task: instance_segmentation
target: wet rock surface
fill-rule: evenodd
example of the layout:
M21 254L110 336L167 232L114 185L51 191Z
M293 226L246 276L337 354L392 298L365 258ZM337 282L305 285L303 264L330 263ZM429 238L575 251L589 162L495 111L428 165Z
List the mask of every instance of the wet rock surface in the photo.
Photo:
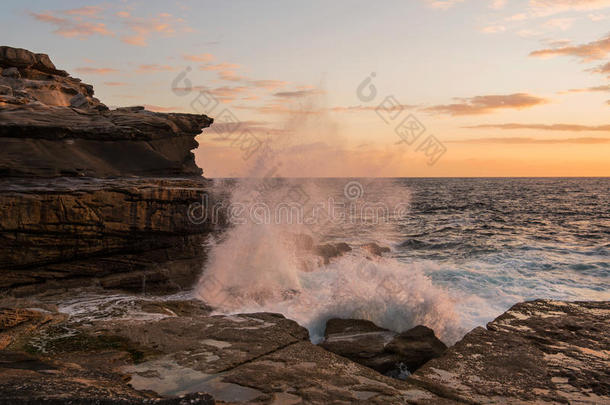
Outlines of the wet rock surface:
M441 357L430 361L412 376L412 380L432 391L476 403L522 403L553 404L560 403L583 404L595 404L610 403L610 336L608 332L610 323L610 302L569 302L539 300L517 304L485 327L478 327L469 333Z
M304 328L278 314L266 313L211 315L209 307L197 300L156 299L112 296L83 312L76 311L85 301L60 305L70 316L58 312L51 304L55 297L14 300L13 308L4 307L0 313L1 336L10 334L11 340L0 353L0 397L14 402L76 400L80 403L105 403L94 401L112 400L118 403L148 403L152 401L211 400L202 393L211 395L216 403L302 404L353 403L373 404L542 403L580 403L599 404L608 402L608 326L610 303L534 301L517 305L484 328L476 328L440 357L430 360L405 381L387 377L377 371L311 343ZM389 333L366 320L334 320L329 323L327 338L344 334L382 334ZM422 326L401 334L403 339L429 337L430 331ZM404 340L394 350L407 350L413 341ZM398 335L390 331L396 344ZM0 300L0 307L10 302Z
M413 372L429 360L443 354L446 349L445 345L436 337L431 329L421 325L399 334L379 327L370 321L350 319L332 319L327 322L324 341L320 343L320 347L382 373L398 378L406 378L409 372Z
M66 399L97 400L113 400L119 403L143 403L164 398L178 401L180 396L199 392L209 394L219 403L299 404L358 403L384 404L393 403L454 403L411 384L386 377L370 369L327 351L309 342L307 330L278 314L264 313L208 316L204 303L200 305L193 301L134 301L152 316L147 319L119 319L117 314L110 318L99 318L94 312L87 318L54 314L59 321L30 330L13 330L15 339L0 355L0 397L17 402L31 400L49 401ZM181 308L179 317L170 308ZM27 302L21 305L33 305L37 303Z

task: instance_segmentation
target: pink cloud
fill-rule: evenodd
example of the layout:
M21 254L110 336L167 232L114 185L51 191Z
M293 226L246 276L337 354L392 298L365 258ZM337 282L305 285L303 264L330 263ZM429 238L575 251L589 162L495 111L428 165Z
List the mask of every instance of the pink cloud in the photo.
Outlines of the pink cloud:
M194 55L184 54L183 57L186 61L187 60L195 62L209 62L215 59L214 55L208 53L204 53L202 54L198 54Z
M548 103L548 100L543 98L524 93L516 93L508 95L492 95L478 96L470 98L458 98L459 103L444 105L439 105L425 108L424 111L433 113L446 114L455 116L464 115L474 115L491 113L501 109L524 109L543 104Z
M149 64L144 64L139 66L137 71L141 73L151 72L168 71L173 71L177 70L177 68L172 66L167 65Z
M601 39L587 43L578 45L569 45L542 49L531 52L529 56L536 57L570 56L574 56L580 58L585 62L602 59L606 57L610 52L610 34Z
M103 75L108 74L117 73L120 71L119 70L112 68L104 68L84 67L80 67L75 69L78 73L91 74L98 74Z
M30 13L36 20L54 25L56 28L53 32L58 35L69 38L79 38L83 39L95 35L107 36L114 35L106 26L104 23L98 22L91 22L81 21L79 16L73 19L56 16L50 12L45 12L43 13Z

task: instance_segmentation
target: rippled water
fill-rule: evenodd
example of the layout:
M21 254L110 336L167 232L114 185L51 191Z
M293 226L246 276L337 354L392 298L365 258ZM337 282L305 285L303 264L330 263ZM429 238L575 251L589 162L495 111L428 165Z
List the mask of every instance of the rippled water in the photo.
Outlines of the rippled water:
M610 236L610 178L583 178L520 179L402 179L394 181L412 191L411 211L398 221L398 235L394 235L395 256L404 263L425 263L426 273L434 282L465 298L463 305L470 313L470 324L477 324L487 321L492 313L499 313L516 302L529 299L544 298L575 300L593 300L610 299L610 262L609 258ZM476 311L478 301L482 310Z

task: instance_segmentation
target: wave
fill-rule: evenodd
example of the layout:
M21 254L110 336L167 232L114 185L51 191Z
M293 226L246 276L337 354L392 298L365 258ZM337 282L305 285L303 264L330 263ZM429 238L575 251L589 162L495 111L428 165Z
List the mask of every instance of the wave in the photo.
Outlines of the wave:
M208 261L195 293L198 297L215 308L217 313L228 314L266 311L280 313L307 328L314 343L322 338L326 321L331 318L356 318L369 320L382 327L399 332L420 324L430 327L446 342L452 343L464 333L454 308L455 302L443 288L434 285L421 266L410 265L393 258L374 258L359 246L371 240L382 241L388 230L388 223L366 228L367 232L359 234L351 222L344 226L343 234L353 247L352 251L326 264L310 250L302 248L302 234L314 244L327 242L329 234L338 234L336 224L317 223L313 226L290 223L254 223L247 221L235 225L227 231L221 240L212 243ZM255 204L285 195L284 188L293 186L288 181L254 198L246 190L260 190L260 184L254 180L242 180L240 186L233 189L233 200ZM321 189L316 184L302 184L311 200L321 200L333 191Z

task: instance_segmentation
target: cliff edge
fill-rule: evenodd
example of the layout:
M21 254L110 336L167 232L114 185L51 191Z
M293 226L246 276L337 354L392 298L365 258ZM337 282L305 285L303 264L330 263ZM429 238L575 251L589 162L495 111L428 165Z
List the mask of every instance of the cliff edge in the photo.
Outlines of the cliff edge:
M194 137L214 121L205 115L173 113L159 113L148 111L141 107L130 107L111 110L94 97L93 87L55 67L47 55L33 53L27 50L2 46L0 50L0 176L32 177L83 176L91 177L157 176L201 176L203 171L195 164L191 150L198 147Z
M204 220L194 224L187 216L190 205L209 203L209 181L202 177L202 170L195 164L192 150L197 147L195 136L214 121L205 115L151 112L139 107L110 109L94 97L93 87L57 68L46 54L36 54L24 49L0 46L0 291L26 295L48 288L67 288L92 284L135 291L160 289L164 291L190 287L200 273L205 255L203 244L214 226Z

